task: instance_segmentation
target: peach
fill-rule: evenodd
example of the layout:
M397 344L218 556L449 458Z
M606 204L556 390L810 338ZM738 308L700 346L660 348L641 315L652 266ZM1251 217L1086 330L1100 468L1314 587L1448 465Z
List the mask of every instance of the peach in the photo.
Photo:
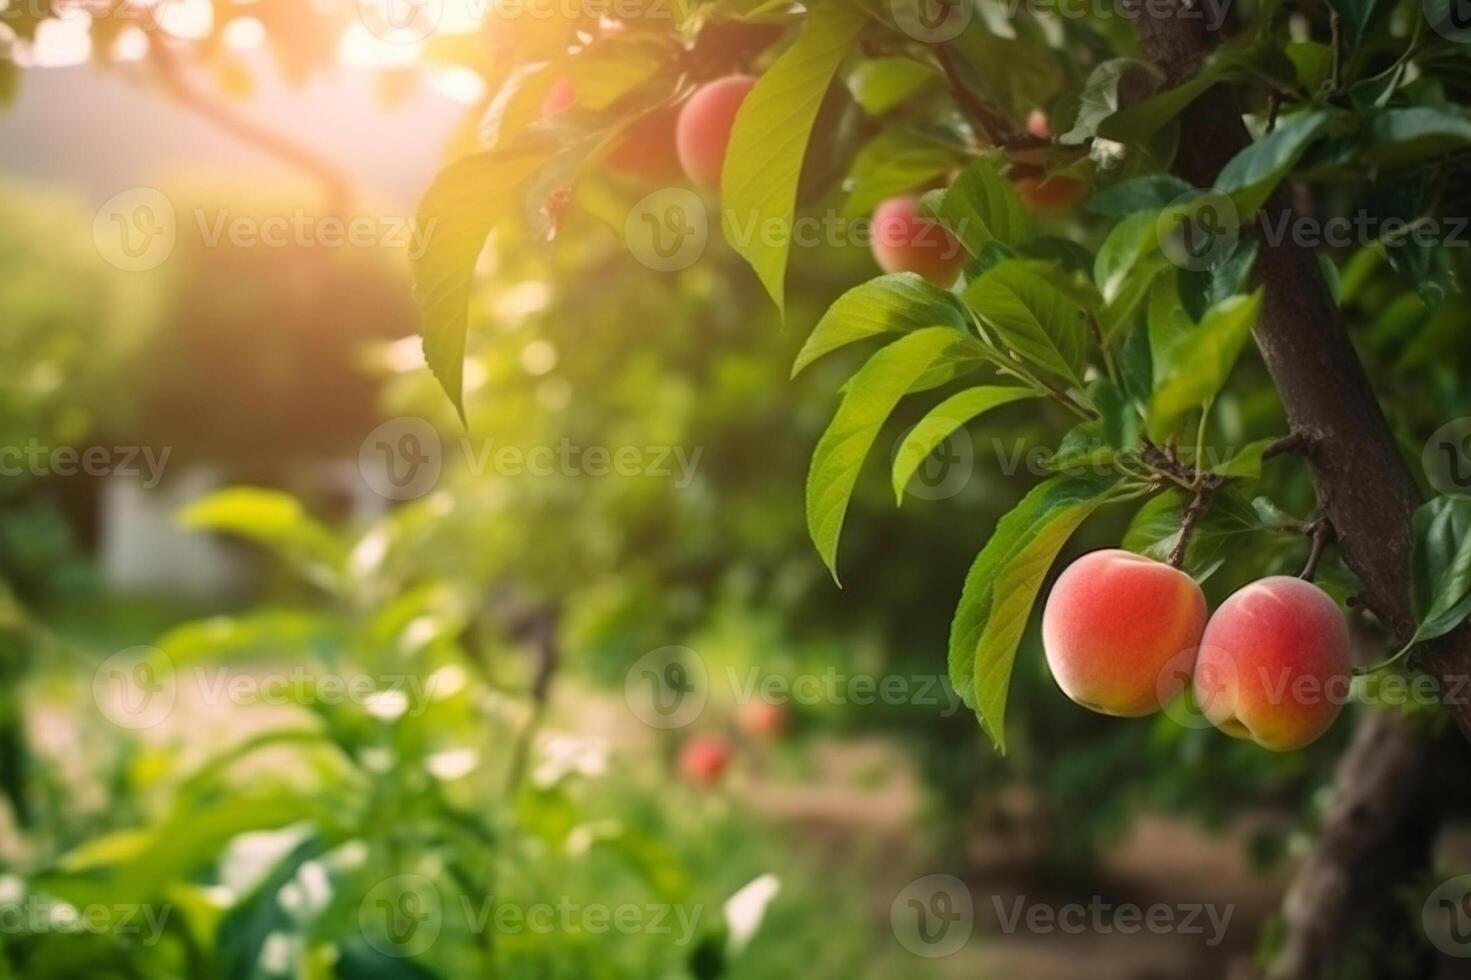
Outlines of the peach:
M679 113L673 107L654 111L637 120L625 130L604 161L609 168L630 177L656 184L667 184L678 180L682 171L675 147L675 132Z
M676 146L679 159L685 173L694 184L713 191L720 188L723 167L732 129L738 110L756 83L755 79L744 75L731 75L706 84L686 102L680 112L676 132Z
M1206 601L1200 588L1187 573L1151 558L1116 549L1091 552L1072 563L1059 577L1048 598L1042 618L1042 637L1048 665L1059 687L1074 701L1100 713L1133 718L1155 712L1183 687L1183 681L1173 686L1167 682L1182 658L1189 660L1200 641L1206 618Z
M1040 108L1032 110L1026 121L1026 131L1031 135L1039 139L1048 140L1052 138L1049 119L1047 113Z
M542 118L549 118L569 107L575 102L575 89L571 80L565 77L559 77L547 91L540 105L540 114Z
M679 770L686 779L693 783L710 785L718 783L729 764L731 756L730 748L723 739L713 736L701 736L693 739L684 745L679 757Z
M947 287L953 284L968 256L959 241L938 223L920 215L918 197L902 196L889 199L879 205L873 216L871 248L877 264L887 273L914 271L935 284Z
M784 705L763 700L756 700L741 705L736 719L741 729L750 735L766 738L775 738L784 734L789 727L790 713Z
M1086 183L1078 179L1060 176L1048 178L1033 176L1024 176L1014 179L1013 184L1023 204L1031 211L1041 214L1059 215L1070 212L1078 206L1087 195L1088 187Z
M1333 599L1316 586L1299 578L1276 576L1250 583L1227 598L1208 621L1196 664L1193 687L1197 704L1209 722L1233 737L1250 739L1273 751L1298 749L1316 740L1330 727L1348 697L1351 680L1350 643L1345 619Z

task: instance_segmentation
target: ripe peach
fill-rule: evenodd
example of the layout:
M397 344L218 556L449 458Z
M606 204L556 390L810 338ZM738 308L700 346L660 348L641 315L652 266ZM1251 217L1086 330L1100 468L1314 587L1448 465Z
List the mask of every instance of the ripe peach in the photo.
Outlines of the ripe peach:
M1200 588L1188 574L1161 562L1120 549L1095 551L1076 560L1059 577L1048 598L1041 623L1046 658L1056 683L1071 700L1101 713L1126 717L1145 716L1159 709L1173 694L1165 680L1168 670L1199 645L1206 618L1206 601Z
M1024 205L1034 213L1055 215L1068 213L1077 207L1088 194L1088 185L1079 179L1059 176L1048 178L1033 176L1024 176L1014 179L1013 184Z
M684 745L679 756L679 770L686 779L697 784L711 785L719 782L729 764L731 756L730 748L724 740L715 736L701 736L693 739Z
M675 132L679 116L677 110L670 108L651 112L630 125L603 161L611 169L631 177L654 184L667 184L678 180L681 173L680 163L675 148Z
M742 730L751 735L768 738L775 738L785 733L790 724L790 714L784 705L762 700L758 700L742 704L738 712L737 721Z
M571 106L575 100L575 89L571 79L564 77L559 77L546 92L540 106L540 114L542 118L548 118Z
M1045 111L1039 108L1032 111L1028 116L1026 123L1026 129L1029 134L1039 139L1048 140L1052 137L1048 115Z
M696 185L712 190L720 189L723 166L732 129L738 110L755 84L755 79L745 75L732 75L709 83L697 91L684 105L680 112L676 133L676 145L679 159L686 175Z
M1330 727L1348 697L1351 674L1348 630L1343 616L1333 599L1313 584L1297 578L1276 575L1253 583L1235 592L1217 609L1206 627L1196 665L1193 687L1197 704L1210 722L1233 737L1251 739L1269 750L1284 751L1300 748L1314 741Z
M886 272L916 272L935 284L948 287L953 284L967 258L966 252L958 240L938 223L920 215L918 197L902 196L889 199L879 205L873 216L871 248L877 264Z

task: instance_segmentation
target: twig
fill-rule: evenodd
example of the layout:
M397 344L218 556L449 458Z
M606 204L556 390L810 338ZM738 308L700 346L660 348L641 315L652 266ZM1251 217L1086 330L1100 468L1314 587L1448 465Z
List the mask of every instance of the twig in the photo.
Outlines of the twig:
M1182 568L1191 535L1200 519L1208 509L1217 485L1215 481L1207 480L1196 492L1182 518L1178 540L1172 549L1167 560L1172 567Z
M529 693L531 709L516 737L507 771L506 793L508 797L514 797L523 779L529 760L532 742L539 727L549 700L551 684L559 663L555 634L555 624L550 614L538 614L529 626L530 637L536 651L536 667Z
M1342 76L1343 46L1343 29L1341 16L1336 10L1331 14L1330 21L1332 56L1330 77L1328 82L1329 92L1335 94L1341 90Z
M1094 315L1090 313L1086 318L1094 338L1099 347L1104 363L1106 374L1111 382L1118 383L1118 377L1116 367L1099 323Z
M1288 453L1305 456L1309 455L1315 447L1318 441L1317 437L1301 430L1296 430L1272 443L1263 451L1263 458L1268 459Z
M351 193L348 179L335 165L306 147L238 113L230 105L199 90L187 81L173 51L163 42L156 40L150 45L150 60L163 87L178 103L208 118L238 138L257 147L310 174L321 183L325 192L327 214L340 216L347 214L351 206Z
M991 144L1003 148L1022 148L1050 146L1050 141L1041 140L1031 134L1016 132L1001 115L990 108L967 87L960 75L959 70L945 44L935 45L937 59L947 79L955 100L980 128Z
M1310 521L1303 527L1302 532L1310 537L1311 545L1308 559L1299 577L1306 581L1313 581L1327 544L1334 536L1334 528L1324 515Z

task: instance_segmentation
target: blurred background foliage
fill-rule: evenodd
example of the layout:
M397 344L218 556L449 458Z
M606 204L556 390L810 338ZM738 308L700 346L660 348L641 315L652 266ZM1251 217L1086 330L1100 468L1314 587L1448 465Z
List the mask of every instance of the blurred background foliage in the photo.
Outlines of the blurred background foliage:
M654 273L630 257L615 226L570 224L549 244L535 215L497 230L472 299L465 428L422 363L402 257L355 250L207 247L187 234L161 273L129 277L97 259L88 203L64 191L12 183L0 193L0 424L6 445L168 446L175 455L162 490L176 493L188 535L217 537L241 579L206 597L111 588L101 568L105 485L94 477L0 475L0 785L9 804L0 839L0 902L48 909L35 927L0 930L0 977L737 977L951 975L899 949L888 932L889 902L909 878L940 868L1001 892L997 871L1071 895L1109 886L1108 854L1164 812L1183 816L1244 851L1265 882L1310 838L1346 723L1307 752L1277 757L1166 718L1105 720L1066 701L1047 677L1033 629L1018 658L1010 753L997 756L942 682L948 618L973 553L1036 475L1007 463L1062 437L1065 420L1031 405L1010 406L970 432L974 472L955 495L894 506L882 466L864 470L845 547L846 588L835 589L804 535L800 485L838 384L859 361L849 352L790 382L791 360L823 308L873 269L862 249L803 249L792 268L785 325L737 257L715 240L701 263L679 274ZM1438 421L1471 412L1460 292L1428 303L1376 246L1333 257L1344 310L1410 456ZM488 896L522 907L568 895L585 904L658 903L703 913L687 944L656 934L491 935L464 920ZM494 445L678 447L698 455L692 478L498 475L478 453ZM426 418L438 430L445 470L431 494L399 506L355 491L361 443L381 421ZM649 652L674 644L697 651L711 676L710 705L691 731L656 731L632 719L623 698L629 670ZM749 731L735 679L823 675L913 679L901 704L794 703L780 738ZM1303 541L1227 520L1202 529L1195 547L1218 549L1222 564L1206 584L1213 602L1252 577L1301 565ZM429 883L444 911L440 940L414 957L386 955L373 898L401 879ZM1222 445L1281 433L1280 411L1261 364L1249 353L1218 405ZM258 5L286 77L301 82L330 58L333 33L286 1ZM117 724L107 666L121 663L178 695L168 720L136 732ZM63 908L100 904L171 909L157 944L113 923L94 935L57 928ZM190 703L189 678L264 677L291 677L283 703L230 708ZM699 736L723 739L736 753L732 778L715 788L680 778L680 750ZM1094 55L1016 74L1011 108L1020 113L1061 93ZM181 212L212 205L265 214L284 205L257 187L193 186L176 193ZM722 904L771 872L782 881L749 943ZM1314 503L1301 467L1268 466L1263 492L1299 517ZM646 188L610 171L585 193L588 213L621 214ZM227 91L251 91L233 50L207 43L200 53ZM322 682L355 675L398 681L361 702L336 703ZM872 110L895 82L877 66L855 80L854 103ZM946 125L942 94L918 83L917 130ZM1118 543L1126 520L1090 523L1069 552ZM442 42L430 59L486 67L480 46ZM873 151L852 164L874 186L902 179ZM1097 222L1057 219L1055 232L1096 247ZM835 123L825 136L833 160L856 136ZM392 98L412 74L385 68L377 77ZM812 194L842 197L835 173L815 176ZM185 492L190 471L206 472L207 497ZM0 59L0 94L16 79Z

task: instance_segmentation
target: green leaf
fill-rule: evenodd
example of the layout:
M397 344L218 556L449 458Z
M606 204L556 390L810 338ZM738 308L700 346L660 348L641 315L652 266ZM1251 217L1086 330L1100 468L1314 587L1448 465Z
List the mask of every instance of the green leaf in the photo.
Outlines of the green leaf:
M1249 544L1242 537L1268 531L1249 498L1231 487L1216 493L1209 509L1197 522L1186 551L1184 567L1198 575L1216 565L1226 554L1228 547L1245 548ZM1125 533L1122 543L1124 549L1162 561L1168 559L1178 542L1184 513L1192 500L1183 490L1172 489L1147 501L1135 515Z
M1471 500L1441 496L1422 505L1415 513L1413 523L1414 538L1412 576L1412 587L1417 624L1416 638L1421 641L1430 640L1448 633L1462 622L1471 611Z
M1326 83L1330 76L1333 57L1332 48L1327 44L1312 41L1288 42L1285 48L1285 53L1294 66L1299 81L1307 91L1317 91Z
M1471 141L1471 115L1455 106L1386 109L1371 115L1367 124L1368 152L1373 161L1385 167L1397 168L1433 159L1464 149Z
M1089 210L1102 217L1113 219L1121 219L1138 212L1157 212L1193 191L1192 186L1179 178L1167 175L1155 175L1141 177L1119 183L1095 194L1088 203Z
M941 77L933 68L909 58L899 57L883 57L864 61L855 67L848 80L855 101L871 116L880 116L895 108L920 92L939 83Z
M915 273L895 273L870 280L844 293L825 313L797 356L792 372L793 377L822 356L849 344L887 333L911 332L925 327L949 326L964 333L968 327L967 315L953 295L933 285Z
M942 177L954 167L956 158L954 151L913 131L905 129L886 129L863 146L856 155L848 175L848 181L852 189L844 205L844 214L850 217L869 216L884 199L911 192Z
M318 581L329 586L337 583L345 567L347 553L344 545L324 526L311 517L296 498L278 491L241 487L219 491L193 503L180 514L179 522L185 529L231 534L251 540L301 565Z
M1222 476L1237 478L1255 479L1259 477L1262 469L1264 452L1275 441L1269 438L1255 441L1243 447L1224 462L1214 468L1213 472Z
M1068 145L1080 145L1100 134L1102 124L1113 115L1134 96L1152 91L1159 85L1163 78L1162 74L1151 65L1130 58L1116 58L1100 64L1091 72L1080 95L1076 118L1072 129L1059 137L1059 142Z
M1144 211L1131 214L1114 227L1098 251L1094 267L1094 280L1105 301L1111 304L1124 292L1127 278L1146 258L1159 252L1158 211Z
M468 325L468 308L475 267L488 236L497 223L515 210L520 186L550 154L544 149L495 151L473 155L451 165L440 174L418 208L418 225L428 236L428 247L413 262L416 298L420 309L424 352L429 366L464 421L463 392L463 365Z
M1028 217L1011 182L1002 175L1002 163L997 157L984 157L965 170L948 189L928 193L924 199L925 210L936 218L963 243L972 256L979 256L993 241L1012 249L1026 241L1030 234Z
M1015 652L1046 573L1069 535L1104 502L1117 483L1114 479L1088 476L1060 476L1038 485L1012 510L1002 517L968 574L951 628L948 664L953 686L977 713L984 729L1000 751L1005 751L1004 716Z
M957 393L937 405L906 435L894 457L892 471L892 484L898 503L902 504L905 489L923 461L955 431L991 409L1023 399L1039 397L1039 393L1030 388L999 386L978 386Z
M1309 110L1282 120L1276 129L1239 153L1223 168L1215 183L1215 190L1229 195L1243 218L1255 212L1271 195L1280 181L1289 173L1297 161L1313 142L1324 134L1332 118L1328 112L1321 110Z
M846 510L862 464L885 420L909 388L957 345L979 346L974 340L947 327L928 327L907 335L878 351L851 381L836 414L814 451L806 487L806 510L809 533L822 558L837 582L836 553Z
M785 312L784 289L799 182L812 129L837 69L849 53L867 20L865 13L843 4L825 4L813 8L798 40L775 60L742 103L733 127L722 174L723 230L732 247L749 263L781 312ZM765 233L770 228L780 229L776 235Z
M1212 308L1199 325L1176 343L1173 350L1166 352L1162 364L1157 360L1156 386L1149 413L1151 432L1160 435L1167 433L1177 419L1213 398L1225 383L1255 323L1261 304L1262 292L1259 288L1254 294L1235 296Z
M1000 264L969 284L964 292L965 301L996 333L1007 346L1020 356L1080 387L1086 352L1087 328L1082 310L1027 261L1009 260Z

